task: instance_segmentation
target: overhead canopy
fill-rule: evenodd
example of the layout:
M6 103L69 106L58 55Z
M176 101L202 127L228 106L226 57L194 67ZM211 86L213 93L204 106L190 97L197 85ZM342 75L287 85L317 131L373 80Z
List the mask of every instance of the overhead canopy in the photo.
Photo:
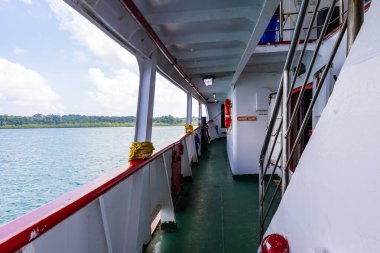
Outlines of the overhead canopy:
M155 0L137 0L133 1L121 0L64 0L68 3L127 49L140 58L148 57L157 47L157 43L141 24L130 8L130 2L137 7L137 11L141 13L150 27L186 75L205 98L212 98L212 94L216 92L218 99L224 99L232 86L237 80L249 61L255 48L278 4L278 0ZM201 96L189 85L168 60L161 50L159 54L158 66L161 72L185 90L192 91L193 95L203 101ZM203 80L204 76L214 76L214 82L213 86L205 86Z

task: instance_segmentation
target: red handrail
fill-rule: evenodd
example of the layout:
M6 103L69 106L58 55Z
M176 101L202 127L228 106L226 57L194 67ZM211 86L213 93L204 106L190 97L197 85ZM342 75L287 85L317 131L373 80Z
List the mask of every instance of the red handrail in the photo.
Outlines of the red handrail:
M121 182L140 170L145 166L159 157L169 150L180 144L189 134L187 133L177 141L157 151L149 158L133 165L124 166L120 167L73 191L63 195L52 201L0 227L0 252L4 253L8 252L13 253L34 240L49 230L105 193ZM199 128L198 126L195 130Z

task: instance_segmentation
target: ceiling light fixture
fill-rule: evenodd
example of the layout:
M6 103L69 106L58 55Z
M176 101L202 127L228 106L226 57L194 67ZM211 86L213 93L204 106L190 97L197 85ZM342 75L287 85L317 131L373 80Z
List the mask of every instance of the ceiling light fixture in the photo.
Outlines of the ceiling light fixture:
M213 83L213 78L204 78L203 80L206 86L211 86Z
M203 76L203 80L206 86L210 86L213 85L214 77L213 75L205 75L207 76Z

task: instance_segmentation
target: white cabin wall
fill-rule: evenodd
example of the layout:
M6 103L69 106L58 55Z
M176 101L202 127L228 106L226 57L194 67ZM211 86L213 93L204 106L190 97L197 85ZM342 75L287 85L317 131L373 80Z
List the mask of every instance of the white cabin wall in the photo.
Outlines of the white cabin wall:
M380 1L373 1L362 28L348 58L343 67L333 92L315 130L302 156L282 201L266 233L281 233L288 239L292 253L318 252L331 253L355 253L359 252L374 253L380 252L379 213L378 197L380 193L379 183L380 173L378 163L380 134L378 128L380 121L380 89L379 82L380 48L380 31L378 27L378 16L380 12Z
M251 174L257 174L259 171L259 157L268 122L268 110L256 110L256 105L257 99L256 97L258 90L264 100L268 99L269 93L277 90L280 78L280 74L266 73L243 73L236 84L234 89L230 94L232 105L232 126L227 133L227 150L230 162L231 170L234 175ZM257 116L257 121L237 121L237 116ZM262 88L266 88L267 92L263 92ZM268 104L269 107L269 99Z

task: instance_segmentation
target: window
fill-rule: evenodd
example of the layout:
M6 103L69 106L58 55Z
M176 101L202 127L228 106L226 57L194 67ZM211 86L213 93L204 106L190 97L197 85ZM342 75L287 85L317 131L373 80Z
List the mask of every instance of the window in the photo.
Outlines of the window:
M200 122L199 115L199 104L198 100L197 100L193 98L192 99L192 125L194 126L198 126Z

